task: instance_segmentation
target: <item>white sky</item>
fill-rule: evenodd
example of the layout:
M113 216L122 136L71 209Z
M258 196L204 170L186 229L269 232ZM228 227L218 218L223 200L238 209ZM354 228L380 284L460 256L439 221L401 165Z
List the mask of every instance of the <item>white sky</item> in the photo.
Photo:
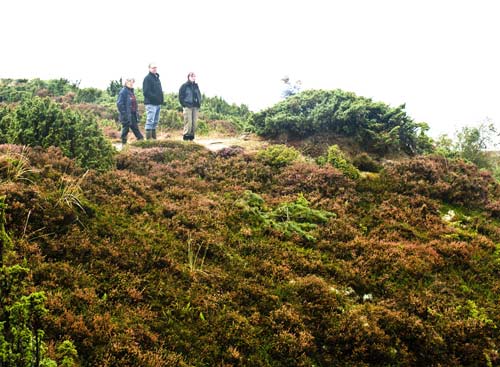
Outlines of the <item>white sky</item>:
M280 79L285 75L302 81L303 89L341 89L395 106L406 103L406 111L415 120L429 123L432 137L446 132L451 135L462 126L475 126L489 117L500 130L500 61L499 46L500 24L497 0L208 0L171 1L88 0L2 0L0 4L0 78L66 78L72 81L80 80L82 87L94 86L105 90L110 81L127 76L135 77L140 87L150 61L156 61L165 92L176 92L190 71L196 72L201 91L210 96L220 96L230 103L245 103L254 111L273 105L279 100L282 85Z

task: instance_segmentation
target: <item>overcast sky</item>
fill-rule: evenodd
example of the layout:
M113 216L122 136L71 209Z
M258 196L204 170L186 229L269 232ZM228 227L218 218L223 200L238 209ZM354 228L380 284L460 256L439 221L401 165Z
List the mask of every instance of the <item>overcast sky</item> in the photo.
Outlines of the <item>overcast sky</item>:
M255 112L279 101L282 84L280 80L286 74L293 80L301 79L304 89L341 89L395 106L405 103L408 114L418 122L425 121L431 126L431 135L450 134L463 126L475 126L489 118L500 128L500 71L498 1L494 0L238 0L141 1L117 0L4 0L0 6L2 18L0 25L0 78L66 78L72 81L80 80L82 87L106 88L111 80L133 75L138 81L137 86L141 87L149 62L156 61L165 92L177 92L190 70L196 72L201 91L210 96L220 96L230 103L245 103Z

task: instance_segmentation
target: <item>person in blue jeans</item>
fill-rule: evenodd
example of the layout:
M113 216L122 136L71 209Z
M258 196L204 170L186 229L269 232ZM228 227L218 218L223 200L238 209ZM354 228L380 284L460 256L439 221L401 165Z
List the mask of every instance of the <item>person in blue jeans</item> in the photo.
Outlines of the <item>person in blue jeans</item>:
M146 111L146 124L145 122L146 139L156 139L156 130L159 121L161 105L164 103L164 98L161 84L157 70L157 65L154 63L149 63L149 74L144 78L143 85L144 102Z
M138 124L138 114L137 101L134 92L134 87L135 79L131 78L127 78L125 81L124 86L119 92L117 100L117 106L119 113L119 119L122 125L121 136L121 140L122 144L126 144L129 131L130 129L138 140L143 140L144 138L139 129Z

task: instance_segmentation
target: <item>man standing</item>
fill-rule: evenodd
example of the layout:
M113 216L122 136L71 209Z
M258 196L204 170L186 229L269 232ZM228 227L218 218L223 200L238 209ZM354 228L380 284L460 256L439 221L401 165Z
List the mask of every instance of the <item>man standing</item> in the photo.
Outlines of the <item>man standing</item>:
M143 85L144 102L146 111L146 122L145 127L146 135L146 139L156 139L156 130L160 116L160 108L164 101L164 98L161 84L157 70L157 65L154 63L149 63L149 74L144 78Z
M184 121L183 140L194 140L196 127L196 123L201 102L201 94L197 83L196 82L196 77L195 73L191 72L188 75L188 80L180 87L179 94L179 100L182 107L183 107Z

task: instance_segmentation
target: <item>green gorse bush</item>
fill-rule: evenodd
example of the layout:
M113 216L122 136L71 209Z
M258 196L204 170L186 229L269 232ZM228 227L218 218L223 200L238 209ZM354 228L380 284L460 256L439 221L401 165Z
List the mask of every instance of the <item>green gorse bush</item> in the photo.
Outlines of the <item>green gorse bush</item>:
M420 153L430 148L430 139L426 137L425 133L428 129L427 125L414 122L406 113L404 105L393 107L381 102L375 102L368 98L360 97L352 93L338 90L308 90L292 96L267 109L257 113L253 116L252 125L258 134L269 137L274 137L284 134L294 137L301 138L328 132L352 138L368 150L382 154L401 151L410 154Z
M75 159L82 167L100 170L106 170L114 166L113 155L113 149L110 142L105 138L94 117L66 108L48 98L36 97L24 100L18 105L9 111L0 113L1 118L0 123L0 143L6 143L31 146L40 146L44 148L51 146L59 147L65 156Z

